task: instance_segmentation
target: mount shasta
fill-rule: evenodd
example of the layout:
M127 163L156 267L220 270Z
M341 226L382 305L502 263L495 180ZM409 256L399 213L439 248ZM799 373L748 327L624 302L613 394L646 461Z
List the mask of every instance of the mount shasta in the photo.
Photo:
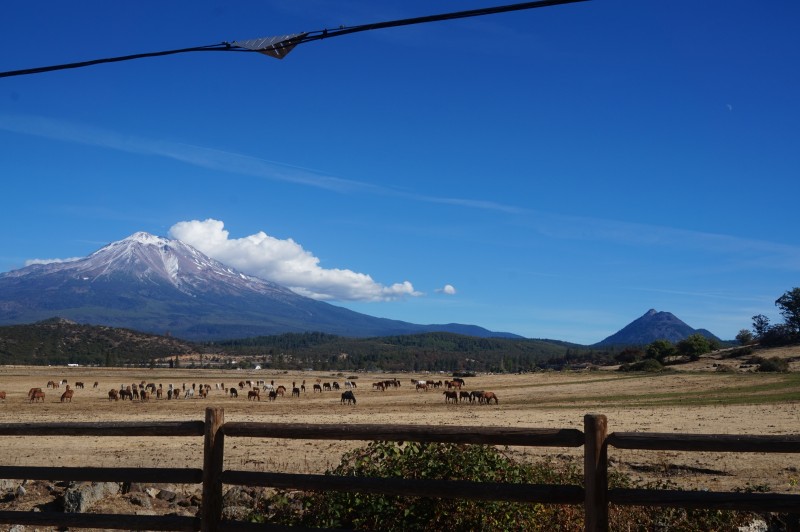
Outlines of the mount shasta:
M477 326L460 324L424 325L370 316L299 295L278 284L242 273L211 258L183 242L140 232L104 247L84 258L72 261L30 265L21 269L0 274L0 325L30 323L58 316L82 323L126 328L158 334L167 334L193 341L239 338L295 332L315 331L351 337L385 336L440 331L483 337L519 337L510 333L493 332Z

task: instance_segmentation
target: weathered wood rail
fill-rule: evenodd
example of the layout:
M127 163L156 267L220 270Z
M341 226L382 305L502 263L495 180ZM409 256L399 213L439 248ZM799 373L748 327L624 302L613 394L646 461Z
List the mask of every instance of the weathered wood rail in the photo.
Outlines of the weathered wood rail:
M0 523L57 527L194 531L237 531L283 529L275 525L222 521L223 485L257 486L305 490L329 490L468 499L584 505L586 531L608 531L609 504L623 505L746 510L765 512L797 513L800 508L800 495L785 494L628 489L608 488L608 446L624 449L734 452L800 453L800 435L776 436L745 436L704 434L608 433L606 416L589 414L584 417L584 430L402 425L346 425L225 422L222 408L207 408L205 421L141 423L134 422L62 423L0 423L0 436L108 436L201 437L204 451L203 468L173 468L0 466L0 478L13 479L202 484L203 503L199 516L154 516L41 512L0 511ZM259 472L224 469L225 438L272 438L276 434L289 439L444 442L546 447L584 447L584 486L573 485L491 484L462 481L359 478L326 475Z

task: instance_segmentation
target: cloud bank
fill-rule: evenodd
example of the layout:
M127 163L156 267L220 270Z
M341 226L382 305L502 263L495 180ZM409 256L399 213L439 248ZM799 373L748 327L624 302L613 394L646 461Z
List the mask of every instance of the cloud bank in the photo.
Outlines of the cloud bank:
M241 271L283 285L304 296L319 300L362 301L389 301L411 296L422 296L408 280L387 286L376 282L369 275L345 269L326 269L320 266L320 260L292 239L282 240L271 236L262 231L242 238L231 238L222 221L211 219L178 222L169 229L169 236L192 246L209 256Z

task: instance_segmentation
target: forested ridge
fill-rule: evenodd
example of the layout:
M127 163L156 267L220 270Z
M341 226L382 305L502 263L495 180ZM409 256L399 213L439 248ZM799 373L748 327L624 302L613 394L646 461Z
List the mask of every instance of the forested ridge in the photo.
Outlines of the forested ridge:
M55 365L72 364L106 366L179 364L250 367L282 369L418 371L494 371L515 372L602 359L608 355L578 345L548 340L484 338L448 333L431 333L370 338L348 338L322 333L294 333L215 342L193 343L170 337L146 334L126 329L79 324L66 320L55 319L33 324L0 327L0 364Z

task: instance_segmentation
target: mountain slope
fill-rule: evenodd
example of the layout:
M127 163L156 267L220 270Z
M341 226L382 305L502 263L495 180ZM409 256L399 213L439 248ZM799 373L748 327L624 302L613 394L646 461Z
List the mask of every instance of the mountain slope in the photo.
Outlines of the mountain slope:
M703 329L694 329L669 312L661 312L651 309L642 316L632 322L616 333L593 345L593 347L598 347L618 345L646 345L656 340L663 339L676 343L696 333L701 334L707 338L719 341L717 337Z
M78 322L119 327L195 340L209 340L295 332L318 331L344 336L364 337L437 331L463 330L466 326L476 336L513 336L476 327L453 324L445 326L421 325L370 316L301 296L278 284L244 274L209 257L182 242L141 232L104 247L85 258L68 262L33 265L0 275L0 324L31 323L58 316Z

